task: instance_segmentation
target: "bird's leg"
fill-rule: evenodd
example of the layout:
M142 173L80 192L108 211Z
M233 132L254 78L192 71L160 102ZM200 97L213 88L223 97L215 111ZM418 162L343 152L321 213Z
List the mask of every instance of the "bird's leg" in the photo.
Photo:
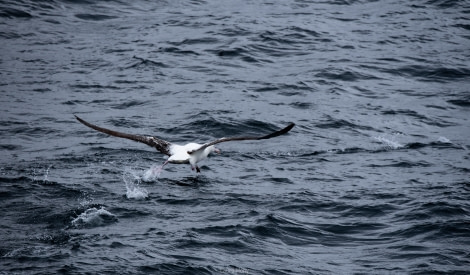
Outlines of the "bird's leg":
M163 171L163 167L169 162L167 161L162 165L160 166L154 165L148 170L144 173L143 177L144 181L150 181L154 180L158 177L159 177L162 171Z
M195 169L197 173L200 173L201 172L199 167L196 165L192 166L194 165L191 165L191 169L194 171Z
M169 162L167 161L165 161L162 166L158 167L158 169L156 169L156 174L159 176L163 170L164 166Z

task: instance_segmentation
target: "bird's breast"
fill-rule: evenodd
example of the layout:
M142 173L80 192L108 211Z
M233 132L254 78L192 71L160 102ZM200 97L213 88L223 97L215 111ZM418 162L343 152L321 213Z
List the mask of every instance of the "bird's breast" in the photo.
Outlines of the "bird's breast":
M187 159L169 159L168 162L174 164L188 164L189 162L189 158Z

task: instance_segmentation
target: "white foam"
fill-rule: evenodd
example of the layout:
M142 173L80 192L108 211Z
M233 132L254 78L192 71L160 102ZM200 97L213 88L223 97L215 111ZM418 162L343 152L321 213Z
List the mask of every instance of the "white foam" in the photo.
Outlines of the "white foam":
M374 139L381 143L385 145L387 149L398 149L403 147L405 146L401 144L392 138L390 138L383 136L377 136L379 137L374 137Z
M102 207L98 209L93 207L80 214L80 215L71 222L73 226L80 227L92 227L104 225L110 221L115 221L116 219L115 215L106 210Z
M441 136L438 138L438 142L445 143L452 143L449 139L443 136Z

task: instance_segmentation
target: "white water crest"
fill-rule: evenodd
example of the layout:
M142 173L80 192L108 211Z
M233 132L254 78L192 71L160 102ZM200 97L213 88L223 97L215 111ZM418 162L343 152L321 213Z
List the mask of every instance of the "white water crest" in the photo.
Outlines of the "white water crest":
M397 141L392 137L380 136L376 136L378 137L373 137L375 140L383 144L387 150L388 149L393 150L398 149L404 147L404 145L403 145Z
M452 142L447 138L443 136L441 136L438 138L438 142L444 143L448 143L451 144Z
M98 209L93 207L80 214L78 217L72 220L71 224L76 227L95 227L104 225L113 222L117 220L116 216L102 207Z

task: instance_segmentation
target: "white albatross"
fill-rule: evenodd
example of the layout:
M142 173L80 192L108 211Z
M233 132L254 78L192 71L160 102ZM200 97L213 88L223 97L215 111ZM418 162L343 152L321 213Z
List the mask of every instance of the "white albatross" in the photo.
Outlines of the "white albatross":
M162 169L167 163L178 164L190 164L192 169L199 173L200 169L197 164L199 162L205 159L212 152L220 153L220 150L215 147L214 145L222 142L248 140L259 140L268 139L285 134L291 130L295 125L294 123L290 123L287 127L267 135L261 136L223 137L207 143L202 144L194 143L189 143L185 145L177 145L153 136L149 136L129 134L116 131L100 127L85 121L77 116L75 115L76 119L81 123L97 131L113 136L132 140L143 143L155 148L160 152L168 156L168 160L162 165Z

